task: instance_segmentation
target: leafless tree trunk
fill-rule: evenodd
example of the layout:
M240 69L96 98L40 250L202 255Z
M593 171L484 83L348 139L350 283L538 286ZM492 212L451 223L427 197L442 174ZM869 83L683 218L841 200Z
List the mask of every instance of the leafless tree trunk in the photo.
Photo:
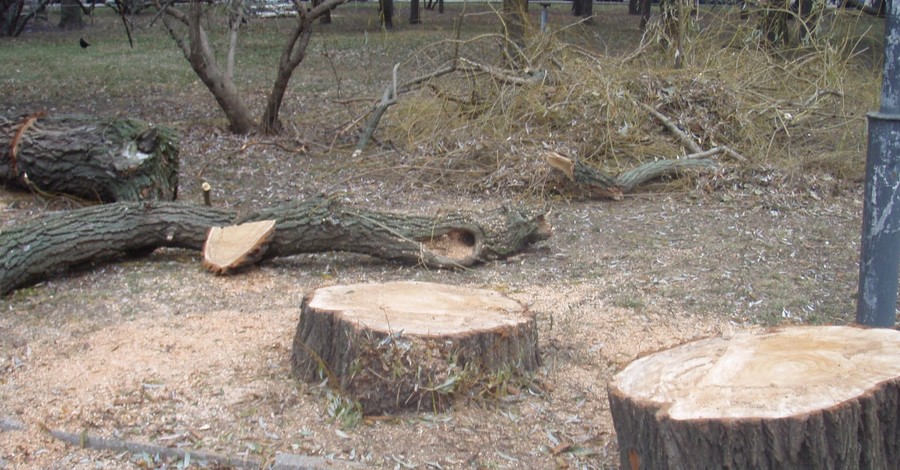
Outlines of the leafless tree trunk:
M233 81L233 69L234 57L242 14L232 15L231 31L226 69L222 70L217 61L206 32L201 23L203 6L199 0L192 0L188 15L170 6L164 7L163 22L170 35L176 42L195 72L211 92L227 118L232 132L244 134L259 130L269 133L276 133L280 131L279 111L292 74L304 58L311 34L311 21L328 13L331 9L349 0L325 0L311 9L298 0L294 2L298 12L297 21L284 45L278 65L278 71L263 115L258 125ZM173 19L188 28L185 36L177 32ZM240 8L242 2L237 0L235 8Z
M410 13L409 24L421 24L420 11L420 4L419 0L410 0Z
M389 29L389 30L393 28L393 17L394 9L393 0L379 0L379 11L381 19L382 25L385 29Z
M84 25L82 17L83 13L80 3L76 0L62 0L60 9L61 17L59 27L63 29L81 29Z
M232 78L220 68L213 51L210 46L207 34L201 23L202 11L201 1L192 1L190 6L189 15L171 7L166 7L163 21L165 26L182 51L194 71L211 92L222 110L226 115L231 131L240 134L250 133L256 127L249 109L240 95ZM182 36L177 33L170 17L187 26L187 37Z

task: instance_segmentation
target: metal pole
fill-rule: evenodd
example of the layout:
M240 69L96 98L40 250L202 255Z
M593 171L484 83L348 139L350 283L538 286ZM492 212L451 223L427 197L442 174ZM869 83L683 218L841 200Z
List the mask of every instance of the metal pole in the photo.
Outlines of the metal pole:
M900 264L900 0L888 0L887 16L885 30L885 50L881 102L879 111L868 114L868 139L859 279L856 322L865 325L879 327L893 327L896 321L896 309L898 285L898 268Z

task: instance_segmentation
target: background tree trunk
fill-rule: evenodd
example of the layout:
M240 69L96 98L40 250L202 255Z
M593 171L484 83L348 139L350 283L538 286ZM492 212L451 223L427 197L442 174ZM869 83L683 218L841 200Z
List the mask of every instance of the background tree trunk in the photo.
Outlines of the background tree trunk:
M765 39L768 44L776 47L786 45L789 40L789 33L787 23L790 5L788 0L764 0L762 3L763 9L760 18L760 28Z
M332 385L359 402L366 414L382 414L407 409L441 411L460 390L469 391L480 381L488 382L492 374L501 373L521 374L539 366L538 340L534 314L521 304L492 291L421 282L394 282L382 284L361 284L320 288L305 296L293 344L291 360L293 374L303 380L318 382L327 376Z
M471 266L481 262L505 258L550 235L543 211L503 209L481 213L456 213L437 218L384 213L344 206L332 199L315 199L265 210L236 221L236 211L171 203L116 203L48 215L0 232L0 295L34 282L55 272L79 265L107 261L123 254L151 251L158 247L176 247L201 250L211 227L263 220L276 220L275 233L262 259L306 253L330 251L350 251L410 264L442 268Z
M640 14L641 18L639 27L641 31L645 31L646 27L649 22L651 15L651 8L652 4L651 0L639 0L640 6ZM662 1L667 1L665 0L659 0Z
M629 15L638 15L640 12L640 4L641 4L640 0L629 0L628 5L628 11Z
M507 39L506 50L507 59L513 63L509 65L515 66L520 60L519 51L525 48L525 31L527 22L528 0L503 0L503 9L502 13L504 30L502 32Z
M637 359L615 376L609 386L610 407L619 444L622 468L670 469L719 468L788 469L837 468L872 469L900 469L900 331L846 327L789 327L764 333L748 332L725 338L713 338L689 343Z
M593 0L574 0L572 8L572 15L584 18L590 18L593 14Z
M381 20L381 23L384 28L389 30L393 28L393 21L394 7L393 0L379 0L379 12Z
M70 194L87 199L107 202L149 200L173 200L177 197L179 157L179 150L174 131L163 127L155 127L141 121L125 119L101 119L82 116L22 116L11 119L0 115L0 181L27 189Z
M83 28L84 25L82 16L83 14L81 6L77 0L61 0L60 15L60 20L59 27L63 29L78 29Z
M421 24L420 11L420 4L419 0L410 0L410 13L409 24Z

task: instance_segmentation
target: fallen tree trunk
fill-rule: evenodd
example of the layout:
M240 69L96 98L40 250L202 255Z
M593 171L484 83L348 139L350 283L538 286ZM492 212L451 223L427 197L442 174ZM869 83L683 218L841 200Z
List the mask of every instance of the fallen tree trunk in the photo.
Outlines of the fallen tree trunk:
M829 468L884 469L900 467L900 332L887 329L865 329L850 327L790 327L765 333L741 333L729 338L713 338L690 343L637 359L616 375L609 386L609 401L619 445L621 468L676 469L710 468L796 469Z
M293 343L291 358L292 372L297 378L317 383L326 375L331 385L351 397L361 405L365 414L384 414L406 409L440 411L450 404L460 391L470 392L480 383L496 385L496 374L523 374L539 366L538 337L534 314L520 303L493 291L415 281L331 286L317 289L305 296Z
M549 165L565 174L568 179L598 196L620 201L625 194L641 184L661 177L675 174L691 169L714 169L718 167L715 162L706 158L726 151L724 147L708 151L678 159L666 159L649 162L615 176L600 171L585 164L579 160L563 156L556 152L549 152L545 154L545 160Z
M172 130L129 119L102 119L79 116L47 116L39 114L11 118L0 116L0 180L22 188L39 192L68 194L87 199L105 202L151 200L173 200L177 197L178 146Z
M43 216L31 222L0 231L0 296L59 271L88 262L107 261L126 254L151 251L158 247L178 247L201 251L211 227L265 220L275 220L275 232L262 259L316 252L345 251L360 253L409 264L440 268L456 268L507 257L550 235L550 228L545 219L545 211L504 208L476 213L452 213L438 218L378 212L344 205L333 199L321 198L272 208L238 219L236 211L209 207L159 202L108 204Z

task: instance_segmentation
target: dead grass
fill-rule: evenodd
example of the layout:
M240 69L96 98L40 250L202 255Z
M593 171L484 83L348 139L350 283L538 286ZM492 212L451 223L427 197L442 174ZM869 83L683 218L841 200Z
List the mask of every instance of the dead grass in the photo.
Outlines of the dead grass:
M527 78L529 73L546 73L545 78L532 86L512 85L492 74L466 72L440 76L402 99L385 120L383 134L415 155L408 165L421 171L423 178L470 190L511 189L520 193L545 194L552 179L541 158L545 150L562 150L614 175L649 160L680 157L686 153L681 144L639 106L652 105L693 137L702 149L726 144L747 157L745 163L728 162L726 168L749 170L772 167L793 184L809 184L807 176L845 181L861 180L866 133L864 114L876 104L880 70L867 59L872 53L859 48L878 32L864 27L872 22L855 14L829 11L816 38L789 49L771 50L730 10L703 10L700 18L692 22L684 69L673 70L671 54L658 23L652 23L637 49L624 56L606 56L566 40L566 31L544 35L534 34L522 53L522 66L504 73ZM460 41L448 40L420 48L409 60L399 62L405 76L423 75L452 60L455 50L461 59L503 68L498 52L504 40L494 35L482 35Z

